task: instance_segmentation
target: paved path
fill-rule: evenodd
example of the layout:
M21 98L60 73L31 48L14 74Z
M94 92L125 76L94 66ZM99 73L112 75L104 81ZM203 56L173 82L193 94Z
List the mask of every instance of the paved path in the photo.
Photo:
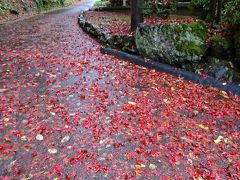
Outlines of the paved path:
M225 93L211 87L207 88L161 73L124 62L109 56L100 54L100 45L81 30L77 24L77 17L80 10L85 9L91 6L91 2L84 2L77 7L67 9L2 26L0 26L0 113L0 176L4 179L52 179L56 178L65 179L88 179L92 178L103 179L133 179L137 178L162 179L225 179L229 178L238 179L240 170L239 145L239 136L240 98Z

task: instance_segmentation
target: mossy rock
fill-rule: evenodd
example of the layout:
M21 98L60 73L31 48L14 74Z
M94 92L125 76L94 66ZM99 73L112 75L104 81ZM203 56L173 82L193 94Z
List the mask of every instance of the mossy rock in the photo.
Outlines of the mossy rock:
M19 14L19 11L14 9L12 9L11 8L10 13L17 15Z
M240 73L236 71L233 66L231 61L225 60L220 59L212 57L209 57L207 60L206 64L201 68L203 69L202 71L203 73L208 75L214 78L221 80L223 79L229 82L233 82L239 84L240 82Z
M175 23L168 23L158 24L154 25L140 24L135 33L135 40L137 48L140 54L145 57L155 60L160 61L164 61L165 63L173 65L187 69L193 69L199 62L206 51L208 47L205 42L207 37L208 33L207 27L201 22L195 22L191 23L181 23L183 24Z
M135 47L134 44L134 38L133 36L121 35L113 35L112 40L112 44L111 42L110 47L115 48L122 49L120 50L127 51L132 51L133 47Z

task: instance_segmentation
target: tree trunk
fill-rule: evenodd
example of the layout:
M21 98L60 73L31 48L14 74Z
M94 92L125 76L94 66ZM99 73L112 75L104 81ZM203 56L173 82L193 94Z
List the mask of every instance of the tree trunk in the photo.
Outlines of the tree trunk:
M131 31L135 31L137 27L138 24L142 22L143 22L143 18L141 10L142 8L142 0L131 0Z
M221 20L221 13L223 4L222 0L218 0L217 7L216 21L216 23L219 23Z
M127 0L123 0L123 6L127 6L126 5Z
M210 10L209 17L208 17L211 22L214 22L216 18L217 3L217 0L211 0L210 3Z
M219 23L221 19L221 13L223 4L223 0L211 0L210 3L210 8L209 19L210 21L215 23Z

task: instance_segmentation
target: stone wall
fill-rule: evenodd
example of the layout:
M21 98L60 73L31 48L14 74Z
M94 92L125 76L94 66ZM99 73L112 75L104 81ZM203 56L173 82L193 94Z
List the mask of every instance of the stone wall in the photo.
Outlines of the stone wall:
M108 30L104 28L91 23L92 22L86 21L86 20L84 16L84 12L82 12L79 17L79 18L78 22L80 26L85 32L89 34L93 37L99 42L107 46L108 47L116 48L123 51L127 52L136 53L136 48L134 40L134 37L131 35L114 35Z

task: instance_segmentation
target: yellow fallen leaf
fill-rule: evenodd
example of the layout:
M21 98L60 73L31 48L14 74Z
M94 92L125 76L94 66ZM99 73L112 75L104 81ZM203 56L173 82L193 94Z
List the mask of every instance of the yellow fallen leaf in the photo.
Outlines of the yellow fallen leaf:
M0 93L4 92L8 89L0 89Z
M27 137L26 136L22 136L21 139L23 141L27 141Z
M167 99L163 99L163 103L164 102L168 104L171 102Z
M222 136L217 136L219 137L215 140L213 141L217 144L219 144L222 140L223 139L225 138Z
M144 96L147 96L149 93L145 91L143 92Z
M230 64L231 68L234 68L234 66L232 62L230 60L229 62L229 66Z
M8 118L3 118L4 121L7 122L11 119Z
M48 148L48 152L51 154L55 154L59 151L57 149L53 148L49 149Z
M194 180L205 180L200 176L196 177L198 178L194 178Z
M224 91L222 91L218 94L221 96L225 98L229 99L229 98L228 94Z
M143 167L139 164L136 164L135 167L135 169L141 169Z
M153 170L157 168L158 167L154 164L150 164L149 167L149 168Z
M202 124L199 124L199 127L203 129L208 131L210 129L208 127Z
M136 103L131 101L128 101L128 104L132 105L136 105Z
M136 176L141 176L141 170L142 166L140 164L136 164L135 167L135 172Z

